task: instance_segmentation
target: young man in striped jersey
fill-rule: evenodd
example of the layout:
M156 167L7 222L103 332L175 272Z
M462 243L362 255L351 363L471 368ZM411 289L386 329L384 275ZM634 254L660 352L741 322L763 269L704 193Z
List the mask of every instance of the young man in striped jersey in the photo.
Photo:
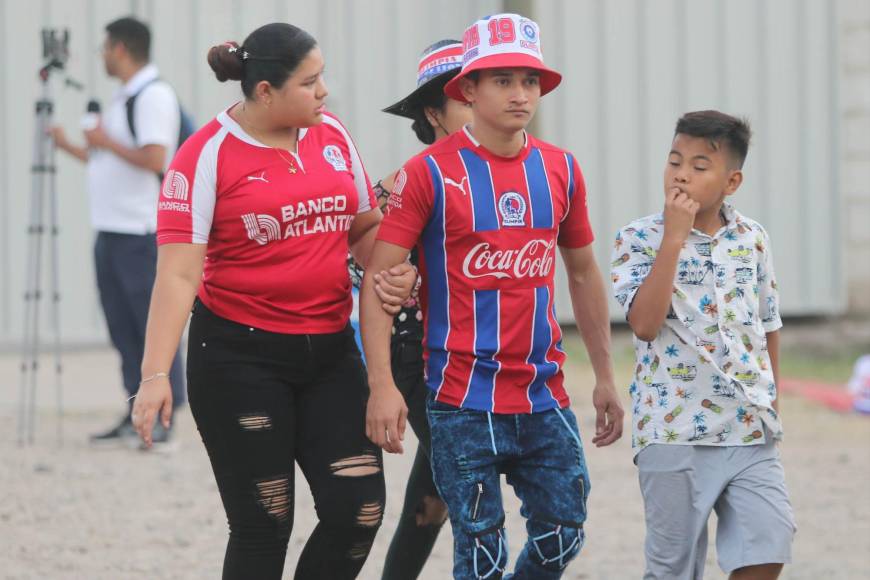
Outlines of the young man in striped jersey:
M499 474L504 473L523 503L522 513L527 519L528 542L518 558L513 578L558 579L583 544L589 481L576 420L570 409L562 369L565 358L554 308L554 263L558 244L566 267L576 321L588 348L597 379L592 400L597 410L595 445L608 445L621 437L623 410L615 389L609 351L609 320L604 285L592 251L584 181L574 156L525 133L541 96L558 86L562 76L543 65L537 24L516 14L501 14L475 22L464 34L462 72L445 86L447 96L471 103L474 122L411 159L398 175L368 272L377 272L404 259L415 245L419 248L425 331L426 381L431 391L428 411L432 432L432 464L437 486L448 507L454 535L454 578L502 578L508 562ZM380 303L374 293L374 277L365 276L362 299L362 329L371 389L367 418L367 436L388 452L401 452L407 409L390 373L389 350L390 317L379 313Z

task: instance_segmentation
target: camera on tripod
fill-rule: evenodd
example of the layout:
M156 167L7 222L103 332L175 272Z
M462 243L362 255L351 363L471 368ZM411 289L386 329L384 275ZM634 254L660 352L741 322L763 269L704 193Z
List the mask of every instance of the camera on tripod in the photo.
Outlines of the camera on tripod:
M42 32L43 58L45 63L40 72L42 76L47 76L51 69L63 70L69 57L69 40L70 36L69 29L56 29L44 28Z

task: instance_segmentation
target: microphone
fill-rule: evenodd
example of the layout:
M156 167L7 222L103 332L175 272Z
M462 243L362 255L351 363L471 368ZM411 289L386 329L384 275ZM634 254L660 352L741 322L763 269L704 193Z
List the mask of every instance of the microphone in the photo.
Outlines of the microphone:
M82 129L86 131L92 130L99 126L101 107L99 101L92 99L87 103L86 111L81 120L80 124Z

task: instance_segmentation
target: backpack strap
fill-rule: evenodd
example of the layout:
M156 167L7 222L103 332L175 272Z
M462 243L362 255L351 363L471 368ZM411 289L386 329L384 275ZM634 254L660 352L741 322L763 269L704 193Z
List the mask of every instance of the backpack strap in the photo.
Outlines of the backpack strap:
M136 132L134 118L134 107L136 99L142 92L146 88L153 83L160 80L159 76L149 81L144 85L135 93L128 98L125 104L128 126L135 143L136 136Z
M160 81L160 77L156 77L146 83L135 93L128 98L125 104L128 126L134 141L134 145L136 145L136 132L134 118L134 107L137 97L149 86L155 82ZM163 172L155 172L159 182L162 184L164 176Z

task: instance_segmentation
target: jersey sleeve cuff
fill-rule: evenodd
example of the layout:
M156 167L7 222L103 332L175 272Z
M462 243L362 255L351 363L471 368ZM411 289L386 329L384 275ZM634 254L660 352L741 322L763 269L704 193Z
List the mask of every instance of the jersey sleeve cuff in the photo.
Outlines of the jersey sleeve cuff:
M585 228L575 232L560 233L558 240L558 246L573 249L586 247L594 241L594 235L591 228Z
M419 232L398 223L388 223L382 222L377 235L377 240L394 244L407 249L413 248L416 244L419 237Z
M171 243L202 244L207 244L208 240L206 237L198 235L191 235L190 233L182 234L165 233L163 234L158 234L156 240L158 246Z

